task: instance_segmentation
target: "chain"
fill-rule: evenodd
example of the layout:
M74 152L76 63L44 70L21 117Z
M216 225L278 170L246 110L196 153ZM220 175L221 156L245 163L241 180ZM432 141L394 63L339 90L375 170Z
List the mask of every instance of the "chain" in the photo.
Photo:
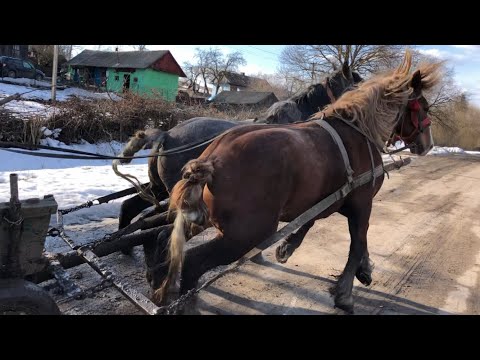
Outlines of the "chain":
M93 201L87 201L86 203L82 204L81 205L66 209L60 209L57 211L63 215L85 208L88 208L94 205Z
M3 220L8 223L11 227L20 225L23 221L24 219L22 217L16 221L12 221L10 220L5 216L4 215Z
M56 228L52 228L48 230L47 235L48 236L52 237L56 237L60 235L60 230Z
M163 306L158 308L156 315L173 315L177 314L178 310L182 309L190 298L197 293L204 287L202 285L202 287L189 290L189 291L167 306Z
M238 261L229 265L224 269L220 272L214 275L209 279L203 283L200 287L191 289L186 293L170 304L168 305L159 307L156 314L159 315L173 315L177 314L178 310L182 309L191 298L202 290L207 287L220 278L239 267L243 262Z

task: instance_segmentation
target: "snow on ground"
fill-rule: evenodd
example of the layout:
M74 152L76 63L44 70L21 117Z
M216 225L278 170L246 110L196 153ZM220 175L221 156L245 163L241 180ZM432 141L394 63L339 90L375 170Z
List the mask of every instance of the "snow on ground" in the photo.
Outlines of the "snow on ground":
M37 89L28 85L33 84L49 86L49 83L41 82L31 79L21 79L3 78L6 80L18 82L18 85L12 84L8 84L0 82L0 99L17 93L22 94L22 100L12 101L2 106L6 109L21 115L37 115L46 118L50 116L57 108L39 103L31 100L41 100L45 101L51 99L51 89ZM75 96L88 99L110 99L117 101L122 98L113 93L95 93L84 89L74 88L68 88L63 90L57 88L56 97L57 101L65 101L72 96Z
M56 109L52 106L47 106L38 102L32 101L15 100L3 105L4 109L11 111L20 115L23 117L27 117L31 115L39 116L43 118L48 118L53 114Z
M430 155L442 155L455 153L460 154L480 155L480 151L467 151L462 149L458 147L444 147L434 146L432 150L427 154Z
M109 160L76 160L45 158L13 153L0 150L0 202L10 201L10 173L16 173L19 177L19 195L21 200L42 197L48 194L53 194L60 209L76 206L91 200L131 187L130 183L116 175L113 171ZM102 237L106 233L116 231L121 203L129 197L125 197L104 204L73 212L65 216L66 231L77 241L81 243ZM123 144L116 142L94 145L86 143L73 146L67 146L55 140L48 139L49 145L103 154L115 155L122 149ZM142 184L148 182L147 158L133 160L131 165L122 165L118 167L122 173L126 173L136 176ZM69 250L58 237L47 239L46 248L50 251L54 250L61 252ZM53 215L49 226L56 226L56 219ZM151 150L142 150L135 155L147 154ZM40 150L47 152L54 151Z
M26 99L51 100L51 89L36 89L27 85L18 85L2 83L0 81L0 95L9 96L18 93L24 93L31 90L32 92L22 95L22 98ZM68 100L69 97L74 96L95 99L108 99L111 97L114 100L119 100L122 98L113 93L110 93L110 97L108 93L96 93L83 89L71 87L63 90L57 88L56 97L57 101L63 101ZM7 80L11 78L3 78ZM25 80L31 80L29 79L22 79ZM18 80L23 80L21 79L15 79Z
M1 80L10 83L14 83L19 85L34 86L38 86L51 87L51 81L41 80L43 81L38 81L34 79L24 78L20 78L2 77Z
M21 199L42 196L48 194L53 194L61 208L80 204L88 200L130 187L130 183L116 175L113 171L111 165L111 160L86 160L45 158L8 152L0 149L0 198L0 202L8 201L10 197L9 178L9 173L17 173L19 177L19 193ZM112 155L118 154L124 144L116 142L94 145L86 143L81 145L67 146L55 140L49 139L49 145L103 154ZM134 175L142 182L148 182L147 165L147 159L134 159L130 165L121 165L118 169L122 172ZM148 154L151 150L142 150L135 155L141 155ZM54 151L40 150L44 152L55 153Z
M89 160L67 159L60 159L48 158L19 154L8 152L4 150L0 150L0 155L2 159L0 162L0 173L6 171L38 170L47 169L65 169L79 167L92 167L107 166L111 167L112 160ZM119 154L125 144L115 141L106 143L90 144L86 141L82 144L68 145L53 139L49 138L41 140L41 144L56 147L83 151L110 156ZM132 165L139 164L146 164L148 159L136 159L131 162ZM149 154L150 150L142 150L135 154L137 156ZM51 150L41 150L41 152L50 153L58 153ZM122 182L126 181L119 178Z

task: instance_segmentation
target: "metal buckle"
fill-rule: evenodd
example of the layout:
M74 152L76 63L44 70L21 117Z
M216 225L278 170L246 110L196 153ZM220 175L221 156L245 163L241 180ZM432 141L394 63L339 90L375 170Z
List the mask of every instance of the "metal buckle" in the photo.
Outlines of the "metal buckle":
M348 183L344 185L340 190L340 192L342 196L342 198L346 197L352 189L352 187L350 183Z

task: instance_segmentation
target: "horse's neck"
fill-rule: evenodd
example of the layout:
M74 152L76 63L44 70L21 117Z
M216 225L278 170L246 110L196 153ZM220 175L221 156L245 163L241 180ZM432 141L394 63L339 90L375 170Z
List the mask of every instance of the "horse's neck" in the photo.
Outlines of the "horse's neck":
M302 113L302 119L305 120L310 116L319 111L323 109L323 107L331 103L330 99L328 95L324 86L321 86L321 92L318 88L315 95L308 96L308 93L301 97L295 100L298 108Z

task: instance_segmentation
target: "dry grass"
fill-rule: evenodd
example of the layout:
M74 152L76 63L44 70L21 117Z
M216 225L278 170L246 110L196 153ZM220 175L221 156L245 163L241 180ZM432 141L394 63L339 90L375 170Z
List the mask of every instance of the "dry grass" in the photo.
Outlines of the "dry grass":
M457 146L466 150L480 150L480 109L472 106L463 107L459 106L455 106L448 110L450 120L449 122L450 128L438 124L434 122L432 126L432 132L434 137L435 145L442 146Z
M38 143L41 135L40 128L44 125L44 121L41 117L33 116L29 116L26 118L20 118L16 117L9 112L0 110L0 141L27 143Z
M63 129L58 139L66 143L77 142L83 139L90 142L118 140L124 141L134 134L136 130L143 129L147 127L157 127L168 130L183 121L194 117L205 116L217 118L240 120L251 118L259 115L255 112L234 110L228 111L220 111L210 106L194 105L186 105L164 101L160 98L144 98L134 94L128 94L123 100L115 102L110 100L99 100L91 101L75 98L59 104L60 111L46 121L46 126L50 129L59 128Z

